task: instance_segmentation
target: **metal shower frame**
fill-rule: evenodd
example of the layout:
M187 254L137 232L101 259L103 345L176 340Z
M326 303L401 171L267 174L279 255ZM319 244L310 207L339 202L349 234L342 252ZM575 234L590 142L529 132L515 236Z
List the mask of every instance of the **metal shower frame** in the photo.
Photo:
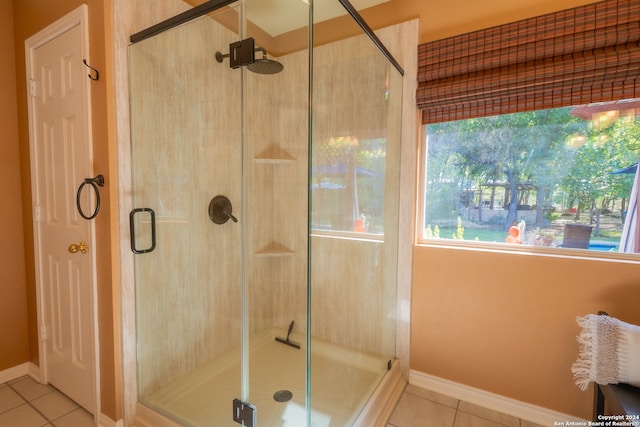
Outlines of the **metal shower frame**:
M223 7L237 2L239 0L210 0L202 4L145 29L130 36L130 42L134 44L141 41L159 34L167 30L188 22L199 17ZM356 9L349 0L337 0L362 29L365 33L400 74L404 77L404 70Z

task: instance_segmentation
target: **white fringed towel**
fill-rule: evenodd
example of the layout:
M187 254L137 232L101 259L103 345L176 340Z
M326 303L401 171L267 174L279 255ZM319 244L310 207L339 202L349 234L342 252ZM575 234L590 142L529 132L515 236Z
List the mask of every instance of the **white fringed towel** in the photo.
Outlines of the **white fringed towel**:
M625 383L640 387L640 326L629 324L607 315L590 314L583 317L577 317L577 323L583 329L577 338L580 345L580 350L578 358L572 366L572 370L576 384L582 391L586 390L590 382L595 382L599 384L610 384Z

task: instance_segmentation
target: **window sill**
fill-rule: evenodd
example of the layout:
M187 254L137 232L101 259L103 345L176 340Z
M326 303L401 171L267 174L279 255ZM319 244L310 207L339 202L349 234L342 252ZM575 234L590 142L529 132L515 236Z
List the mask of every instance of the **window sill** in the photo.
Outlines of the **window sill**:
M640 254L623 253L617 252L592 251L580 249L557 248L522 245L469 241L457 241L450 239L423 239L416 243L415 247L423 247L449 249L488 252L504 254L537 256L563 258L580 259L595 261L616 262L625 263L640 264Z
M379 242L384 242L384 235L378 234L374 234L357 232L341 231L319 230L311 230L311 237L320 237L333 238L353 240L359 240Z

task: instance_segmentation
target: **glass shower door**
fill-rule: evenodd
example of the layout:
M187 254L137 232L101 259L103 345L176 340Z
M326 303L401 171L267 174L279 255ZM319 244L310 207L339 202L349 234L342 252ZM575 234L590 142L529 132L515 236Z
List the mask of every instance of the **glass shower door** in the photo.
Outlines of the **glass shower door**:
M131 248L135 255L138 401L184 426L281 425L299 426L307 424L307 279L308 217L307 213L308 99L308 52L306 44L280 42L283 33L301 30L307 40L309 5L298 1L288 1L294 21L278 22L278 9L265 8L261 0L247 0L222 7L188 22L135 42L130 47L130 83L132 148L133 208L130 218Z
M239 8L232 7L216 11L131 45L130 50L133 204L131 215L131 243L135 263L139 402L184 425L215 426L231 424L233 398L242 398L241 384L243 321L243 227L245 223L243 201L242 77L216 61L216 51L228 52L229 44L239 40Z

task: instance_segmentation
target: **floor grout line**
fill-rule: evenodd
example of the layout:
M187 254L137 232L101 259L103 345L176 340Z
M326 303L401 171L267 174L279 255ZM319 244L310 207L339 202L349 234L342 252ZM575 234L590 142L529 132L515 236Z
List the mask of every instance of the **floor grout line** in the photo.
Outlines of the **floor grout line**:
M451 405L440 401L432 396L426 396L409 390L405 390L402 396L409 396L433 403L443 407L450 408L454 410L453 418L450 425L445 426L448 427L454 427L461 414L463 414L491 424L496 427L508 427L512 426L521 427L523 426L523 419L517 417L511 416L516 422L511 423L504 421L500 421L485 414L478 413L473 410L466 409L463 405L464 400L456 399L456 405ZM408 427L403 423L395 424L390 421L393 417L393 414L389 421L387 421L386 427ZM498 411L491 411L497 414L507 415L508 414L503 414ZM481 408L481 406L475 405L476 407ZM397 407L394 411L398 410Z
M56 427L55 421L65 417L82 407L78 406L59 416L54 420L50 418L35 406L32 402L43 397L55 392L62 393L53 386L49 391L30 400L9 382L7 382L0 385L5 385L17 395L23 401L20 404L1 413L4 414L24 405L25 403L44 419L47 426ZM498 426L508 427L507 425L493 419L468 411L461 409L461 400L457 399L455 407L450 406L440 403L433 399L405 390L402 395L409 395L447 407L455 410L454 416L450 427L454 427L461 412L490 422ZM407 427L403 425L392 424L389 419L386 425L389 427ZM518 418L518 426L522 427L523 420ZM397 409L396 407L394 414Z
M83 408L59 390L52 386L51 389L41 395L35 397L30 400L11 384L19 383L18 379L15 380L0 384L6 386L16 394L22 401L22 403L8 410L1 413L0 414L3 414L13 410L26 404L45 420L44 426L49 426L56 427L56 421L58 421L62 418L67 416L77 410ZM75 404L74 408L60 415L53 419L48 416L42 411L37 408L32 402L56 392L70 400Z
M8 387L14 391L24 402L40 415L44 418L47 423L47 424L51 424L55 426L52 419L51 421L47 416L31 403L31 402L9 383L5 383ZM53 392L55 389L43 394L43 395L33 399L34 400L47 395Z

